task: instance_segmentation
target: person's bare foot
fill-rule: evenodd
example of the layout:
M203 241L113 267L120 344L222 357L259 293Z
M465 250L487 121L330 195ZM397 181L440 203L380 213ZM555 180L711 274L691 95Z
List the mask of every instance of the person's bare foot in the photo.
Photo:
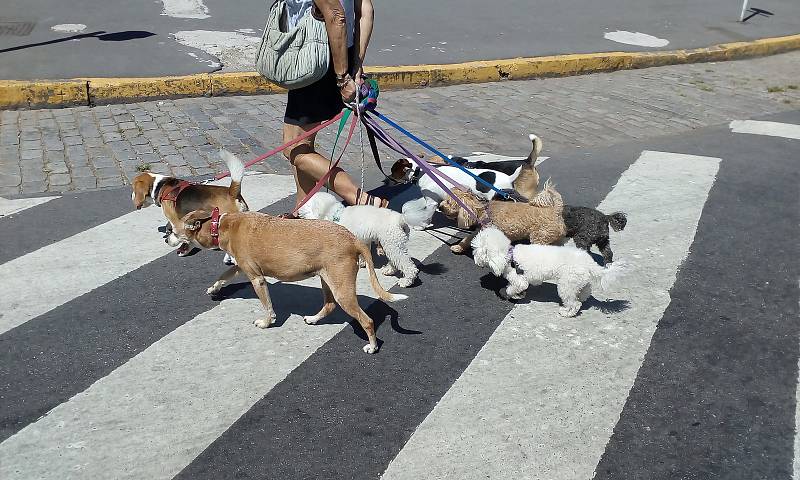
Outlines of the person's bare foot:
M370 205L375 206L380 208L384 208L388 207L389 201L385 199L378 197L372 195L367 192L363 191L359 188L357 191L356 200L356 205Z

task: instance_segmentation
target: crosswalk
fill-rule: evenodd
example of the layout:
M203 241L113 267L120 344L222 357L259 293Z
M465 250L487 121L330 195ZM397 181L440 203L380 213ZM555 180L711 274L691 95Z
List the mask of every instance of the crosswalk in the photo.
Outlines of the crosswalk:
M631 269L614 292L600 292L574 320L557 316L558 298L548 285L530 289L526 301L512 305L492 293L502 284L462 256L453 256L441 243L455 231L413 232L409 250L423 265L420 285L406 290L408 301L388 307L376 301L363 272L357 282L360 303L379 325L378 337L385 342L377 356L360 354L358 332L340 311L318 326L306 326L299 316L317 311L320 299L318 279L270 286L279 324L262 331L251 325L264 311L245 280L226 288L222 302L203 295L223 266L217 252L178 258L155 231L164 222L160 210L152 207L89 223L80 231L49 232L54 240L0 263L4 293L0 306L0 479L334 478L546 478L571 479L612 478L632 451L655 449L664 439L633 445L624 432L634 428L642 439L659 431L654 420L647 426L632 399L646 396L647 379L662 372L649 366L671 330L663 325L688 289L707 296L690 304L705 316L727 309L716 301L729 291L779 289L769 321L756 312L730 320L743 335L754 335L766 345L793 334L794 350L786 354L791 366L791 415L795 418L797 394L798 265L785 261L769 287L754 285L761 246L733 251L739 238L717 236L731 221L717 210L729 209L735 222L766 222L780 234L764 252L800 253L789 237L797 238L798 209L775 201L797 201L795 121L739 122L709 134L707 145L729 144L730 149L699 148L705 137L679 144L673 139L608 163L539 158L540 170L553 175L568 203L596 204L601 211L626 211L630 222L624 231L611 238L616 260L628 262ZM89 192L64 208L56 197L2 201L0 241L28 216L60 216L56 231L93 201ZM290 176L258 174L245 177L242 191L252 210L283 212L295 186ZM770 215L748 207L745 196L763 178L771 178ZM791 432L782 446L789 458L767 458L798 478L796 437ZM699 278L692 272L715 254L722 258L720 283ZM737 177L757 152L767 156L774 149L782 155L761 159L764 176ZM701 389L705 373L697 377L674 380L672 389ZM757 326L779 318L774 338L745 326L755 317ZM628 478L658 478L658 466L643 463ZM117 209L131 198L120 189ZM750 400L776 388L749 391ZM394 277L382 277L384 287L394 286ZM501 159L476 151L475 159ZM707 368L725 370L712 358Z

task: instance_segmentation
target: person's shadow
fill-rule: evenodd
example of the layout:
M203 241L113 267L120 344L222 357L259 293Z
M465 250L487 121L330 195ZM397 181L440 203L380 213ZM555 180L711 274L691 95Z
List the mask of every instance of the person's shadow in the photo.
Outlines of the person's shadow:
M116 42L147 38L157 34L145 31L123 31L112 33L107 33L104 31L97 31L95 32L79 34L37 43L28 44L4 49L0 49L0 53L5 53L35 47L48 45L86 38L96 38L102 41L112 41Z

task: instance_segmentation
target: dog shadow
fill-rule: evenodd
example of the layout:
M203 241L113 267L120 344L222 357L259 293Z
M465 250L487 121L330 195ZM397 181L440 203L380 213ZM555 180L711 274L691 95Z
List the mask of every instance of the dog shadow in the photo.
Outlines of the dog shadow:
M534 287L527 288L525 298L517 300L510 300L515 304L546 303L554 303L561 306L561 300L558 294L556 285L548 283ZM592 308L596 308L605 314L618 313L625 311L631 307L630 301L626 300L610 300L602 301L591 295L581 306L579 313ZM486 274L480 278L481 287L494 292L496 296L504 301L510 301L503 298L500 293L507 285L506 279L501 279L491 274Z
M322 289L291 283L276 282L268 286L276 318L275 323L269 328L279 328L294 314L300 316L315 315L322 306ZM362 308L373 321L377 332L387 318L393 331L405 335L417 335L423 332L404 328L400 325L398 312L382 301L370 297L359 295L358 300ZM227 285L221 289L219 293L212 296L212 300L219 302L226 299L252 299L259 300L250 282L244 281ZM347 314L337 305L336 309L329 315L319 321L314 325L327 325L348 323L355 334L364 340L368 340L365 332L358 322Z

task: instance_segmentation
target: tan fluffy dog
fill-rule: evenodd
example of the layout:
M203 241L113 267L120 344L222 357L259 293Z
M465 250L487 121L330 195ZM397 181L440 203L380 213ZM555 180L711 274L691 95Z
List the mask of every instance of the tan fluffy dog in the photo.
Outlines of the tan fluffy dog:
M283 281L300 281L318 275L321 280L324 304L317 315L303 317L306 324L313 324L331 313L338 302L344 311L356 319L367 333L370 343L362 348L367 353L375 353L378 349L373 320L359 307L356 295L356 282L359 255L366 260L372 288L382 301L392 302L408 298L404 295L388 293L378 282L369 248L343 227L331 222L315 220L283 219L255 212L238 212L221 215L218 220L218 246L236 259L238 266L232 267L217 280L207 293L216 293L241 270L247 275L267 312L266 319L254 321L257 327L264 328L270 326L276 318L268 290L266 276ZM214 248L212 234L212 214L207 211L197 210L184 216L168 239L170 246L185 242L205 249Z
M528 240L532 243L545 245L558 242L564 238L567 230L562 217L563 203L562 197L548 181L540 192L528 202L500 201L494 200L487 202L473 194L459 189L452 190L460 200L476 213L480 222L464 210L453 198L448 196L440 205L441 212L450 218L456 219L459 227L463 228L476 229L476 231L467 235L460 243L452 246L451 250L455 253L462 253L469 250L471 240L475 235L481 222L496 226L512 241Z

